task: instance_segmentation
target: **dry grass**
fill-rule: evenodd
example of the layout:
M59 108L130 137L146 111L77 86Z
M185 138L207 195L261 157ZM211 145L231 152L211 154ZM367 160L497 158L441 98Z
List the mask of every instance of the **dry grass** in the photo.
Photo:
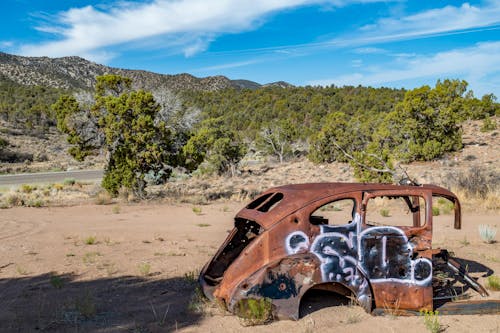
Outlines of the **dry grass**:
M463 208L468 211L494 211L500 209L500 190L496 190L487 194L485 198L478 197L473 194L466 191L462 189L452 188L451 190L456 194L459 199L461 203Z
M147 262L142 262L138 265L138 269L142 276L149 276L151 273L151 264Z
M499 291L500 291L500 277L499 277L495 275L492 275L487 278L487 286L490 290Z
M95 204L100 205L108 205L112 203L112 198L110 194L104 191L101 191L96 195L94 200Z
M455 194L459 197L464 207L478 210L495 210L500 209L500 173L494 170L490 170L477 166L468 169L457 174L449 174L450 182L450 186Z

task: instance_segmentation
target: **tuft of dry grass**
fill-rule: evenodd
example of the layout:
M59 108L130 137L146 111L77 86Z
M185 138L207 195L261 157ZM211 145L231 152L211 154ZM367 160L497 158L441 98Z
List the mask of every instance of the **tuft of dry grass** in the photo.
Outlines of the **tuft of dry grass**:
M97 260L98 256L99 257L103 255L99 252L89 252L85 253L82 260L84 264L94 264Z
M28 275L29 273L25 268L19 265L16 265L16 272L20 275Z
M151 273L151 264L147 262L141 262L138 266L138 268L142 276L149 276Z
M384 208L380 210L380 215L383 217L390 217L391 215L389 209Z
M349 325L349 324L353 324L361 322L362 319L360 314L358 313L349 313L347 317L344 322Z
M499 291L500 291L500 277L499 277L495 275L492 275L487 278L487 285L486 285L490 290Z
M87 245L93 245L97 244L97 240L95 236L88 236L88 237L84 239L84 243Z
M74 301L74 307L81 316L87 319L91 319L92 318L96 315L97 311L97 307L96 306L94 297L91 293L87 291L84 295L77 297Z
M202 213L202 208L198 206L193 206L192 209L193 213L195 213L197 215L201 215Z
M6 196L6 202L9 207L22 206L24 205L24 201L21 195L20 195L16 193L11 193Z
M198 281L197 280L199 274L197 271L193 271L193 270L184 274L184 278L188 284L194 284Z
M473 211L484 210L500 210L500 189L488 193L485 198L477 197L472 194L467 192L462 189L452 188L452 190L457 196L460 200L462 207Z
M104 191L100 191L96 196L94 202L98 205L108 205L112 203L112 198L109 193L108 193Z
M464 246L466 246L470 245L470 242L468 241L466 236L464 236L463 240L460 241L460 244Z

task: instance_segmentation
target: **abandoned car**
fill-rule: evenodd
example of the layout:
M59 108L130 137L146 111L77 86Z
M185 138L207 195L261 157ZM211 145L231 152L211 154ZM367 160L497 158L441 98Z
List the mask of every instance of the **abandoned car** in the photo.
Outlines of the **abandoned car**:
M433 200L439 199L448 202L454 214L454 229L461 229L461 205L455 194L441 187L430 185L404 185L349 183L313 183L282 186L269 189L237 213L232 231L212 259L203 267L199 280L204 294L210 299L219 301L234 314L242 302L265 299L271 301L273 317L297 319L302 298L310 290L324 290L353 298L369 313L391 309L411 313L439 308L441 313L446 313L445 303L457 297L458 288L449 281L462 281L466 289L471 288L486 297L487 291L468 275L460 261L452 256L444 249L432 248L433 216ZM499 312L500 302L468 302L468 310L450 308L448 313L473 313ZM436 279L437 272L449 269L452 279ZM391 210L383 210L381 203L388 203Z

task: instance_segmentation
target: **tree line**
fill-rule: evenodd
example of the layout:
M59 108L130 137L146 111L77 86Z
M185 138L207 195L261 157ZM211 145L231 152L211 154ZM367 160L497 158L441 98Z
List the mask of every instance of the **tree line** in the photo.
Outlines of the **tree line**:
M438 81L434 87L424 86L411 90L363 87L296 87L290 88L266 87L255 90L242 90L230 89L208 92L185 91L176 95L168 91L134 91L131 87L131 80L117 75L98 76L93 98L83 99L73 95L62 95L52 107L59 129L68 135L68 141L74 145L69 153L79 160L104 149L109 157L102 186L115 196L122 186L131 188L138 194L143 193L147 184L165 182L176 167L200 173L234 174L240 161L246 153L258 151L282 161L298 156L306 156L313 162L348 162L353 165L356 177L362 181L393 181L395 163L432 160L462 148L461 123L468 119L485 119L500 114L500 106L492 94L477 99L467 88L467 81L449 80Z
M27 86L19 84L0 74L0 119L11 124L20 129L31 131L36 130L40 132L46 130L50 127L55 125L55 115L52 110L51 105L55 103L62 94L68 93L67 91L60 89L43 86Z

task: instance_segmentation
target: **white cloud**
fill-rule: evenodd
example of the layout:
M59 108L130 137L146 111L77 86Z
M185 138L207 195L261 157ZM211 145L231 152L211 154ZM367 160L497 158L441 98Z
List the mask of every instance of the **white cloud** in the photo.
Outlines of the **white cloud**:
M459 78L467 80L477 95L493 92L496 96L500 96L500 83L498 78L500 74L500 42L488 42L486 43L479 43L471 47L456 49L438 53L434 55L421 55L399 59L399 68L394 68L395 63L375 68L368 68L360 72L335 77L328 79L311 81L307 84L316 85L329 85L334 84L339 86L348 85L391 86L395 83L419 79L426 79L430 84L441 78Z
M433 9L407 16L383 18L373 24L367 25L361 28L352 36L344 36L333 41L345 46L350 45L364 45L399 40L406 40L410 39L451 34L464 33L480 30L500 29L500 2L492 0L486 2L484 6L473 6L468 3L464 3L460 6L453 6L449 5L441 8Z
M91 6L75 8L59 13L55 18L55 24L36 27L39 30L59 36L60 40L36 44L25 45L20 48L19 53L30 56L38 55L55 56L92 54L109 46L137 42L149 38L160 36L171 36L177 34L190 35L189 42L182 49L187 56L206 49L214 36L223 33L233 33L251 29L260 24L266 15L278 11L310 4L322 4L333 3L337 6L355 2L378 1L382 0L226 0L155 0L140 4L131 2L117 2L108 8L98 8Z
M5 48L10 48L14 46L14 43L11 41L0 41L0 47Z

